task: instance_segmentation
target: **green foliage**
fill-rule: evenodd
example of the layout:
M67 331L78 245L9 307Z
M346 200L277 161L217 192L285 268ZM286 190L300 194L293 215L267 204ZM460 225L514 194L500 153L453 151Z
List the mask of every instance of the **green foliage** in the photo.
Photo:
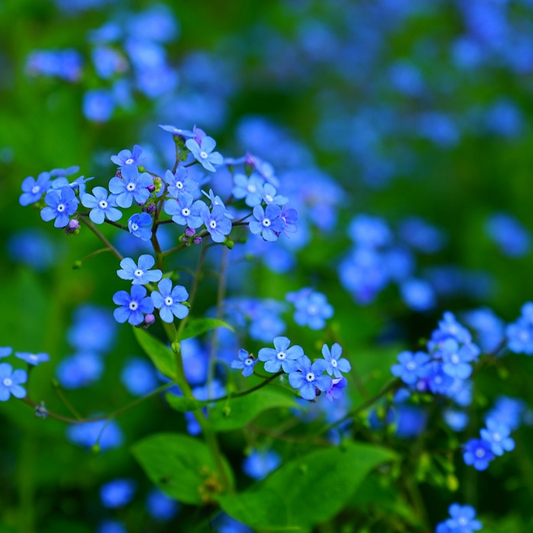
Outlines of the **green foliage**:
M234 330L232 326L222 320L213 318L196 318L188 321L181 335L179 340L183 340L197 337L215 328L222 327L226 328L233 332Z
M177 369L175 355L171 349L166 346L166 345L144 330L139 328L133 328L134 333L139 343L145 352L150 358L158 370L165 376L176 381L177 377Z
M176 396L172 394L168 393L165 397L170 406L177 411L182 413L195 410L205 406L208 402L192 398L188 398L181 396Z
M257 486L241 493L221 496L217 499L228 514L254 528L272 531L287 530L306 530L334 517L352 497L354 492L373 468L385 462L394 459L395 454L389 450L375 446L349 442L343 446L315 451L285 464Z

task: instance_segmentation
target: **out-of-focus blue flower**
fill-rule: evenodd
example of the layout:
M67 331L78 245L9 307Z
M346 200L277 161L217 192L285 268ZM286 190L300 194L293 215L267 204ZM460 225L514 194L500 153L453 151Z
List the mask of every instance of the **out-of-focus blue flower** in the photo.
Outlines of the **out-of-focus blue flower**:
M444 522L437 525L436 533L471 533L482 530L482 523L475 519L476 513L473 507L466 505L462 506L454 502L449 508L449 513L451 517Z
M96 46L91 53L92 61L97 74L101 78L106 79L110 79L116 74L124 72L128 67L127 61L125 60L124 56L115 49L107 46Z
M489 353L493 352L501 345L505 338L505 324L490 308L481 308L465 313L464 318L465 322L476 331L478 335L477 342L485 353Z
M443 413L444 420L449 427L454 431L459 432L465 430L468 424L469 419L468 414L463 411L452 409L446 409Z
M138 145L134 145L132 151L126 149L122 150L116 155L111 156L111 161L118 166L121 167L128 165L132 165L136 166L143 160L142 155L142 148Z
M32 177L27 177L22 183L21 187L23 192L20 197L19 200L20 205L25 206L39 201L46 192L47 192L51 185L50 174L46 172L42 172L36 180Z
M288 293L286 299L295 306L295 313L294 318L297 324L301 326L307 326L312 329L319 330L325 326L325 320L333 316L333 307L328 303L325 295L321 293L317 292L310 288L304 288L299 291Z
M486 423L488 428L479 430L482 439L489 443L492 452L497 456L503 455L504 451L512 451L515 446L514 440L510 436L510 429L507 425L500 423L496 418L487 418Z
M330 389L326 391L326 398L331 402L341 399L344 395L344 389L347 385L347 380L343 377L341 378L336 378L332 379L332 385Z
M133 200L139 204L144 204L150 196L150 192L148 189L153 183L153 179L148 173L144 172L140 174L136 166L132 165L124 165L121 169L122 178L115 177L110 180L109 184L109 188L112 193L116 195L116 202L118 206L125 208L131 207Z
M365 247L373 248L386 246L391 242L392 234L386 222L382 219L363 214L355 217L350 223L348 227L348 234L355 243Z
M72 189L68 187L64 187L58 191L53 190L47 193L45 197L45 203L48 205L41 210L41 218L46 222L55 219L54 226L60 228L67 226L69 222L69 217L76 212L79 202Z
M488 235L497 245L503 254L510 257L522 257L528 254L531 249L531 235L516 218L504 213L498 213L491 216L486 223L486 231Z
M123 441L123 435L121 430L115 420L109 421L105 420L91 422L71 425L66 429L67 438L73 443L88 448L92 447L98 442L100 450L104 451L108 449L119 447Z
M180 319L185 318L189 312L189 308L181 303L188 299L189 295L184 286L177 285L172 289L172 281L168 277L159 282L158 287L159 291L153 291L151 296L155 307L159 309L160 318L165 322L170 323L174 322L174 316Z
M254 207L262 203L262 186L264 182L263 178L258 175L253 174L249 177L241 173L236 173L233 178L234 184L232 191L233 196L237 199L244 199L246 204L250 207Z
M95 122L107 122L111 117L114 111L115 103L111 93L103 89L93 89L95 90L90 90L85 93L83 101L83 113L86 118Z
M115 520L106 520L102 521L98 527L97 533L127 533L126 527L121 521Z
M194 201L193 196L187 192L183 191L179 195L177 199L172 198L167 200L164 205L164 212L172 216L172 221L181 226L187 226L195 229L200 227L204 222L200 215L203 209L208 209L205 203L200 200Z
M430 283L424 280L418 279L409 279L400 284L400 291L402 298L408 307L415 311L422 312L427 311L435 307L436 303L435 293Z
M489 464L495 457L492 451L489 443L481 439L472 439L466 443L463 454L464 460L467 465L473 465L475 469L479 471L486 470Z
M476 359L480 352L478 347L472 343L468 343L461 346L453 339L447 339L443 344L442 348L439 354L442 358L443 362L443 372L453 378L465 380L471 375L472 369L470 363Z
M43 231L36 229L29 229L13 233L9 238L7 242L7 247L10 258L15 261L28 265L39 271L45 270L50 267L57 261L59 253L57 245L48 234Z
M120 264L121 269L116 272L119 278L126 280L132 280L132 285L143 285L154 282L158 282L162 277L162 271L158 269L150 270L155 265L155 260L151 255L145 254L139 257L138 265L129 257L123 259Z
M411 96L416 96L421 94L424 89L424 80L418 68L412 63L405 61L399 61L394 63L389 70L389 77L394 88L399 92Z
M413 353L408 351L404 351L398 355L398 360L399 364L392 365L391 371L394 376L399 377L402 381L408 385L415 385L419 378L424 376L423 368L428 363L430 359L429 355L423 352L417 352Z
M486 128L492 133L508 138L517 137L522 132L523 126L523 119L521 111L515 103L508 99L501 99L496 102L487 110L486 119Z
M527 413L526 403L521 399L512 398L507 396L499 396L496 400L494 407L486 415L485 421L491 419L510 428L510 430L517 430Z
M163 129L163 130L173 134L174 135L185 138L190 138L194 137L194 133L192 131L176 128L175 126L171 125L159 125L159 127Z
M158 381L152 364L145 360L140 358L135 357L127 360L127 361L121 372L120 379L130 394L138 397L143 396L155 390L158 386Z
M132 326L140 325L144 319L143 314L152 313L154 309L154 304L151 297L147 296L147 292L144 287L137 285L133 285L130 294L123 290L116 292L113 296L113 302L120 307L114 310L113 314L117 322L122 323L128 321Z
M12 348L10 347L0 347L0 358L3 358L8 356L11 355L12 351Z
M132 215L128 221L128 228L131 234L139 238L144 241L150 241L152 234L152 228L153 220L151 216L147 213L143 213L137 214Z
M270 348L261 348L258 353L259 360L266 362L264 368L266 372L274 373L279 372L282 367L284 372L289 373L296 370L295 361L300 357L304 355L304 351L300 346L296 345L289 348L290 344L290 340L286 337L275 337L273 341L274 349Z
M328 391L332 385L332 381L330 377L322 374L327 368L327 363L324 359L319 359L312 363L308 357L304 355L299 358L296 362L296 370L289 374L289 381L292 387L299 390L301 397L307 400L314 400L316 396L316 390L318 389L323 392Z
M202 220L213 241L217 243L221 243L225 241L227 235L231 232L232 226L231 222L226 215L226 211L221 205L215 205L210 212L206 204L201 208L200 215Z
M104 507L112 509L123 507L131 501L135 493L135 489L136 487L135 482L129 479L116 479L107 483L100 488L100 495L101 501Z
M444 247L446 240L444 233L421 218L415 217L409 217L402 222L399 228L399 236L410 246L421 252L428 253L435 253L439 251Z
M81 198L82 204L91 209L89 216L92 221L96 224L103 224L106 218L112 221L118 221L122 216L122 212L116 208L116 200L114 196L108 196L108 193L106 189L102 187L96 187L92 190L93 194L83 194Z
M458 142L460 138L460 133L458 128L452 118L441 112L424 112L419 118L419 132L422 137L431 141L440 148L450 148L455 146Z
M180 511L180 506L179 502L171 498L158 489L154 488L149 492L146 502L147 511L150 516L159 522L166 522L173 519Z
M426 429L427 419L427 412L418 406L402 404L396 407L396 425L395 434L400 438L413 438L421 434Z
M34 50L28 57L26 64L26 70L32 76L36 76L41 75L49 77L56 77L71 82L75 82L79 80L82 74L83 61L81 55L75 49L65 49L63 50Z
M252 356L244 349L240 349L238 353L238 360L233 360L231 364L231 368L243 370L242 375L248 377L253 374L255 365L259 361Z
M46 353L37 353L19 352L15 352L16 357L24 361L33 366L37 366L39 364L43 362L47 362L50 360L50 356Z
M522 307L520 318L515 322L508 325L506 329L506 335L508 343L508 348L515 353L523 353L527 355L533 355L533 303L529 302Z
M17 398L24 398L26 395L26 390L20 385L27 382L27 374L25 370L18 369L13 371L13 369L11 365L7 363L0 363L0 401L7 401L10 397L12 395Z
M196 160L207 170L213 172L217 171L213 165L219 165L223 164L223 156L218 152L213 152L216 145L216 142L210 137L206 136L201 139L200 144L194 139L189 139L186 141L186 145L193 155Z
M252 529L240 522L225 514L223 514L215 519L215 527L217 533L253 533Z
M67 389L76 389L81 387L88 386L99 380L103 372L103 362L101 357L95 353L88 352L77 354L62 360L56 368L56 374L61 385Z
M253 450L245 459L243 463L243 470L246 475L255 480L260 480L264 478L281 464L281 458L274 451L270 450L265 451Z
M85 304L78 307L74 314L74 322L67 332L67 338L70 345L80 351L85 351L101 353L109 351L113 346L114 339L116 334L116 324L112 319L112 315L111 311L105 308L89 304Z

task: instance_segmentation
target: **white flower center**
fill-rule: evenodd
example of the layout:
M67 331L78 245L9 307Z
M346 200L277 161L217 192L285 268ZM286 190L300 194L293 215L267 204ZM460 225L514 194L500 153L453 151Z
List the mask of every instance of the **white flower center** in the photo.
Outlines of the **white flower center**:
M485 456L485 452L482 448L478 448L475 452L475 456L479 458L483 458Z
M460 517L457 521L459 525L463 527L467 525L468 524L468 520L464 517Z
M57 207L57 211L60 213L64 212L66 208L64 204L59 204Z
M497 442L501 441L502 439L501 435L497 432L493 434L493 440Z
M316 315L318 313L318 309L315 305L312 305L308 306L308 314L312 315Z
M127 190L131 192L135 190L136 187L134 183L133 182L129 182L126 187Z
M263 226L267 228L270 227L271 223L270 219L266 218L264 218L262 222Z
M138 226L136 223L132 223L131 226L131 227L133 231L137 231L139 227Z
M254 360L250 358L247 358L244 362L245 366L249 366L253 365Z
M314 381L315 377L314 373L310 372L308 374L307 372L306 379L309 383L310 382Z
M125 165L126 164L130 165L134 163L134 159L133 158L129 158L125 161Z
M35 361L38 359L37 355L35 354L30 354L28 357L30 360Z
M525 343L529 341L530 337L529 333L525 330L522 330L519 335L520 340Z
M37 194L40 190L40 187L37 185L35 185L31 190L31 191L33 194Z
M183 183L181 181L177 181L179 182L176 182L176 187L179 189L183 189Z
M199 154L202 159L207 159L208 157L208 156L207 152L203 151L201 151L200 154Z
M190 209L186 208L183 208L181 212L182 212L182 215L186 217L190 215Z
M255 185L251 184L247 186L247 188L250 193L255 193L257 189Z
M279 360L283 360L287 357L286 356L285 352L280 351L282 352L277 353L277 359Z
M337 360L333 359L331 360L331 364L335 369L337 366Z
M9 387L12 386L13 383L11 379L9 378L4 378L3 383L5 387Z
M410 371L414 371L416 368L416 363L412 361L409 361L406 365L406 369Z
M134 272L134 276L138 278L142 277L144 273L143 270L142 270L138 268Z
M98 204L101 209L106 209L108 206L108 204L106 200L101 200Z
M214 229L218 226L217 225L216 221L212 220L211 220L209 224L209 226L213 229Z
M171 296L167 296L165 299L165 305L167 306L171 306L173 303L173 298Z
M138 303L134 301L131 301L129 305L129 309L132 311L136 311L138 308Z
M442 383L442 377L440 376L436 376L434 379L434 383L438 385Z
M273 197L271 195L267 195L266 194L265 199L267 203L271 203L273 201Z
M450 359L453 364L457 364L460 363L460 356L459 358L458 354L453 354L450 358Z

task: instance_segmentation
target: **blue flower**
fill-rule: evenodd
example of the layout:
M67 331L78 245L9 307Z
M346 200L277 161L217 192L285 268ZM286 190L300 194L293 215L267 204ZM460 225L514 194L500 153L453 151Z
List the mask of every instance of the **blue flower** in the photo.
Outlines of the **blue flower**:
M19 199L20 205L25 206L36 202L41 199L43 194L47 192L51 184L50 179L50 174L46 172L42 172L36 180L32 177L27 177L22 183L22 190L23 192Z
M256 480L260 480L264 478L281 464L281 459L278 454L271 450L263 451L253 450L245 459L243 463L243 472L249 477Z
M139 175L137 167L130 165L121 167L122 179L117 177L112 178L109 183L109 188L112 193L117 195L116 200L117 205L123 208L130 208L134 200L141 205L146 202L150 195L149 186L153 185L153 179L149 174L145 172Z
M491 449L491 445L487 441L479 439L472 439L466 443L463 454L464 460L467 465L473 465L475 469L479 471L486 470L489 464L495 457L495 456Z
M273 342L275 349L269 348L264 348L260 349L258 354L259 360L266 362L264 368L267 372L275 373L280 371L281 367L285 373L295 372L297 368L295 361L300 357L304 355L304 349L297 345L290 347L290 340L286 337L281 336L274 338Z
M115 105L112 95L109 91L101 89L96 89L85 92L83 100L83 115L90 120L97 122L105 122L110 119L114 111Z
M46 194L45 199L46 206L41 211L41 218L46 222L55 219L54 226L60 228L66 227L69 222L69 217L75 213L79 202L73 191L70 187L65 187L57 191L51 191Z
M347 385L347 380L343 377L341 378L336 378L332 379L332 385L330 389L326 391L326 397L329 401L333 401L338 400L343 397L344 393L344 389Z
M420 377L426 384L433 394L440 394L447 395L455 382L453 378L445 373L444 372L442 366L443 366L441 361L432 361L422 367L420 373Z
M203 191L204 190L201 191L204 196L209 199L211 203L211 207L218 206L220 206L226 210L224 214L228 219L232 219L234 218L232 214L227 210L224 203L220 197L220 196L214 194L213 190L211 189L210 188L209 192Z
M289 208L286 204L282 208L280 216L284 222L284 227L283 231L285 234L296 233L298 229L297 223L298 219L298 214L296 210L292 208Z
M163 129L163 130L173 134L174 135L179 136L185 138L190 138L194 137L195 134L193 132L189 130L185 130L177 128L171 125L159 125L159 127Z
M462 379L462 380L466 379L471 375L472 369L470 362L476 359L479 354L479 348L475 345L471 343L465 344L460 347L458 343L453 339L449 339L444 342L442 349L439 352L443 360L443 372L453 378Z
M139 164L139 162L143 160L141 157L142 152L142 148L138 145L134 145L133 151L127 150L122 150L116 155L111 156L111 161L120 167L127 165L133 165L135 166Z
M67 389L77 389L81 387L89 386L99 380L103 372L104 368L102 357L96 353L86 352L82 352L62 360L56 369L56 374L61 385Z
M153 220L151 216L147 213L143 213L132 215L128 221L128 228L130 233L144 241L149 241L152 236L152 226Z
M160 522L165 522L170 520L176 516L180 510L180 506L179 502L171 498L157 488L155 488L150 491L146 501L146 507L149 515L156 520Z
M69 187L75 191L78 190L80 197L85 193L86 189L86 182L90 181L94 179L93 177L86 178L83 176L78 177L73 182L69 182L67 178L63 176L56 178L52 183L52 189L56 190L65 187ZM71 169L55 169L58 171L68 172ZM70 167L78 170L80 167ZM53 171L50 172L51 176L54 171Z
M14 371L11 365L7 363L0 363L0 401L7 401L10 397L12 395L17 398L24 398L26 395L26 390L20 385L28 380L26 371L18 369Z
M113 299L114 303L120 306L113 313L116 321L120 323L129 322L132 326L140 325L144 319L143 314L150 313L154 310L154 304L151 298L146 296L147 292L145 288L134 284L131 289L131 295L124 291L119 291L114 294Z
M213 172L217 171L213 165L221 165L223 162L223 156L218 152L213 152L216 145L215 140L210 137L206 136L200 140L200 144L196 139L188 139L185 144L191 152L196 160L207 170Z
M506 334L509 350L515 353L520 354L533 355L533 325L528 321L521 318L514 323L509 324L506 329Z
M251 207L261 204L262 198L262 185L264 181L261 177L253 174L249 177L240 173L236 173L233 178L234 184L232 191L233 196L237 199L245 199L245 204Z
M413 385L424 375L423 368L430 359L429 355L423 352L417 352L413 353L408 351L404 351L398 355L399 364L393 365L391 371L394 376L399 377L402 381L408 385Z
M289 381L292 387L300 390L301 397L307 400L314 400L316 396L316 391L317 387L321 391L328 391L332 385L332 378L323 374L327 366L327 361L320 359L311 364L310 359L304 355L299 358L296 362L297 371L289 373Z
M90 448L98 441L100 450L104 451L108 449L119 447L123 441L123 435L121 430L115 420L102 420L80 424L76 424L69 427L66 432L69 440L75 444Z
M101 487L100 492L100 497L104 507L113 509L122 507L128 504L133 498L135 491L135 484L132 480L126 479L118 479L111 481Z
M267 183L262 186L261 191L262 199L266 205L273 203L282 206L288 203L288 199L285 197L277 194L277 192L273 185Z
M437 526L437 533L471 533L482 529L482 525L479 521L475 519L476 513L472 507L467 505L463 506L455 503L450 506L449 510L450 518Z
M337 378L341 378L343 373L349 372L351 368L350 362L344 358L340 358L342 354L342 347L338 343L334 343L330 349L326 344L323 345L322 352L323 356L329 365L325 368L329 375Z
M178 225L190 227L194 229L199 228L203 223L200 213L204 207L207 208L206 204L200 200L194 201L192 195L186 192L181 192L177 199L170 199L165 202L164 207L164 212L172 216L172 220Z
M314 291L310 288L305 288L295 292L287 293L287 300L294 304L296 311L294 317L297 324L301 326L307 326L315 330L321 330L325 325L325 320L333 316L333 308L327 301L325 295Z
M514 440L510 437L510 429L508 426L501 423L497 420L493 418L488 418L486 422L487 424L487 429L481 429L480 434L481 434L481 438L489 444L494 455L499 456L503 455L504 451L512 451L515 446Z
M12 348L10 347L0 347L0 358L6 357L12 354Z
M151 297L156 308L160 309L159 313L161 318L164 322L171 323L174 321L174 316L180 319L185 318L189 312L189 308L181 303L182 302L186 301L189 296L187 290L182 286L178 285L172 289L172 283L170 279L166 278L159 282L158 287L159 291L153 291Z
M348 233L352 240L358 244L365 247L375 248L388 245L392 239L392 233L384 220L379 218L362 214L355 217L348 226Z
M102 187L96 187L92 190L93 194L83 194L81 197L82 204L86 207L91 209L89 216L92 221L96 224L102 224L106 218L112 221L118 221L122 216L122 212L116 208L116 199L113 195L108 197L108 193L106 189Z
M526 409L526 403L522 400L504 396L499 396L496 401L493 409L488 412L486 416L486 422L491 418L502 424L506 425L512 430L517 430L522 421L529 412Z
M250 221L249 228L252 234L261 234L264 239L271 242L276 241L286 225L281 215L281 208L275 204L268 204L265 210L261 205L256 205L253 210L253 215L256 220Z
M123 522L116 520L111 520L107 519L100 523L98 528L97 533L127 533L127 529Z
M169 169L165 172L164 181L166 182L168 191L171 196L178 198L184 193L187 193L193 196L198 192L199 186L192 178L188 176L188 170L184 167L179 167L174 175Z
M253 374L254 368L258 361L244 349L240 349L238 353L238 360L231 361L231 368L243 370L242 375L248 377Z
M157 388L158 384L156 374L152 365L147 360L139 358L130 358L122 370L120 377L121 381L128 391L131 394L138 397L145 395Z
M87 304L83 304L76 309L74 316L74 322L67 332L68 343L79 351L93 351L99 353L103 353L113 348L113 343L117 328L109 309Z
M124 258L119 265L123 268L117 271L117 275L122 279L127 280L132 280L132 285L142 285L153 282L158 282L162 277L162 271L157 269L149 271L155 264L155 260L151 255L145 254L139 257L138 265L130 258Z
M15 355L20 359L25 361L29 364L35 366L40 363L49 361L50 359L49 355L45 353L36 353L16 352Z
M202 220L213 241L217 243L221 243L225 241L227 235L231 232L232 224L226 215L227 212L225 208L219 205L214 205L211 212L206 204L201 208L200 215Z

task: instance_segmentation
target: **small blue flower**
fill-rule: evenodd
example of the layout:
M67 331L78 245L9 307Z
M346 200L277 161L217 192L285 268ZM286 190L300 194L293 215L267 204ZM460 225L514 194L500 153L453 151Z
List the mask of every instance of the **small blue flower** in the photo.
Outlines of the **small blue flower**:
M194 201L193 196L186 192L181 192L177 199L170 199L165 202L164 207L164 212L172 216L172 221L179 225L190 227L194 229L199 228L203 223L200 213L204 207L207 207L205 203L200 200Z
M455 503L450 506L449 510L450 518L437 526L437 533L445 532L454 533L471 533L482 529L482 523L475 519L476 513L473 507L467 505L463 506ZM439 526L444 525L446 530Z
M216 145L215 140L205 135L198 144L197 139L188 139L185 144L199 163L207 170L213 172L217 171L213 165L221 165L223 162L223 156L218 152L213 152Z
M213 190L211 189L207 192L202 190L202 193L207 199L208 197L211 203L211 207L218 206L220 206L225 209L225 216L230 220L234 218L234 217L226 208L224 203L220 197L220 196L214 194Z
M330 389L326 391L326 397L329 401L333 401L338 400L343 397L344 393L344 389L347 385L347 380L343 377L337 378L332 379L332 385Z
M469 343L459 347L459 344L453 339L448 339L443 344L442 350L439 353L441 354L443 361L443 372L453 378L462 379L462 380L466 379L471 375L472 369L470 362L476 359L479 354L479 350L476 345Z
M151 216L147 213L143 213L132 215L128 221L128 228L130 233L144 241L149 241L152 236L152 228L153 220Z
M297 324L301 326L307 326L315 330L319 330L325 327L325 320L333 317L333 308L327 301L326 297L321 293L316 292L310 288L305 288L295 292L287 293L287 300L295 306L295 313L294 318Z
M284 227L283 231L285 234L296 233L298 229L297 223L298 219L298 214L296 210L287 206L289 205L283 205L280 216L284 222Z
M106 189L102 187L96 187L92 190L93 194L83 194L81 197L82 204L86 207L91 209L89 216L92 221L96 224L102 224L106 218L112 221L118 221L122 216L122 212L116 208L116 199L113 195L108 197L108 193Z
M330 349L325 343L322 349L322 353L328 364L326 370L329 375L337 378L341 378L343 373L349 372L351 368L350 362L344 358L340 358L342 354L342 347L338 343L334 343Z
M489 464L495 457L495 456L491 449L491 445L487 441L479 439L472 439L466 443L463 454L464 460L467 465L473 465L476 470L481 471L486 470Z
M179 198L183 193L187 193L193 196L198 192L199 186L192 178L188 176L188 170L184 167L179 167L174 175L169 169L165 172L164 180L167 185L167 188L169 195L175 198Z
M138 145L134 145L133 151L127 150L122 150L116 155L111 156L111 161L120 167L127 165L132 165L137 166L143 159L141 156L142 152L142 148Z
M289 348L290 344L290 340L286 337L281 336L274 338L273 342L275 349L269 348L264 348L260 349L258 354L259 360L266 362L264 368L267 372L275 373L279 372L281 367L285 373L295 372L297 369L296 360L305 354L302 347L295 345Z
M73 390L91 385L101 378L104 368L102 356L98 354L90 352L82 352L62 360L56 369L56 374L60 383L64 388Z
M160 309L159 313L161 318L164 322L171 323L174 321L174 316L180 319L185 318L189 312L189 308L181 303L182 302L186 301L189 296L187 290L182 286L178 285L172 289L172 283L170 279L166 278L159 282L158 287L159 291L153 291L151 297L156 308Z
M332 385L332 378L323 374L327 366L327 361L320 359L311 364L310 359L304 355L299 358L296 362L297 371L289 373L289 381L292 387L300 390L301 397L307 400L314 400L316 397L316 391L317 387L321 391L328 391Z
M433 394L440 394L447 395L450 390L455 383L454 378L443 372L443 366L441 361L431 361L423 366L420 371L420 377L426 384Z
M115 177L110 180L109 184L109 188L112 193L117 195L116 200L117 205L123 208L130 208L134 200L141 205L146 202L150 195L149 186L153 185L153 179L149 174L145 172L139 175L137 167L130 165L121 167L121 172L122 178Z
M221 243L225 241L227 235L231 232L232 224L226 215L227 212L224 207L218 205L214 205L211 212L206 205L201 208L200 215L203 222L213 241L217 243Z
M272 203L281 206L287 204L288 198L277 194L277 192L273 185L267 183L262 186L261 191L262 199L267 206Z
M3 358L8 356L11 355L12 351L12 348L10 347L0 347L0 358Z
M245 459L243 463L243 472L249 477L256 480L260 480L264 478L281 464L281 459L278 454L271 450L263 451L253 450Z
M242 375L248 377L253 374L254 368L258 361L244 349L240 349L238 353L238 360L231 361L231 368L243 370Z
M45 353L36 353L16 352L15 354L17 358L25 361L29 364L35 366L40 363L49 361L50 359L49 355Z
M36 180L32 177L27 177L22 183L22 190L23 192L19 199L20 205L25 206L36 202L41 199L43 194L47 192L51 184L50 179L50 174L46 172L42 172Z
M510 436L510 428L493 418L488 418L486 422L487 424L487 429L481 429L480 434L481 434L481 438L489 444L494 455L499 456L503 455L504 451L512 451L515 446L514 440Z
M530 322L520 318L514 323L509 324L506 329L506 335L508 343L508 347L513 353L531 355L533 354L533 328Z
M10 397L12 395L17 398L24 398L26 395L26 390L20 385L28 380L26 371L18 369L14 371L11 365L7 363L0 363L0 401L7 401Z
M100 497L104 507L113 509L122 507L128 504L133 498L135 491L135 484L132 480L126 479L117 479L107 483L100 488Z
M152 313L154 309L154 304L151 298L146 296L147 292L144 287L137 285L133 285L131 289L131 295L125 291L119 291L114 294L113 299L114 303L120 306L113 313L116 321L120 323L128 322L132 325L136 326L142 323L144 319L143 314Z
M413 353L408 351L404 351L398 355L399 364L393 365L391 371L394 376L399 377L402 381L408 385L414 385L424 374L423 368L430 359L429 355L423 352L419 352Z
M146 507L149 515L156 520L160 522L165 522L174 518L178 513L180 509L180 505L178 501L174 500L158 489L151 490L147 498Z
M69 187L65 187L57 191L53 190L47 193L45 197L45 203L48 205L41 210L41 218L46 222L55 219L54 226L60 228L66 227L69 222L69 217L75 213L79 203L73 190Z
M114 520L106 519L100 523L96 533L127 533L126 527L124 523L118 520Z
M186 138L190 138L194 137L195 134L191 131L189 130L185 130L177 128L171 125L159 125L159 127L163 129L163 130L173 134L174 135Z
M117 275L122 279L127 280L132 280L132 285L142 285L153 282L159 281L162 277L162 273L159 269L151 270L155 263L155 259L151 256L147 254L139 256L138 265L130 258L124 258L119 265L123 268L117 271Z
M119 447L122 443L124 439L121 429L115 420L101 420L97 421L72 425L66 431L68 439L75 444L89 448L91 448L98 440L100 449L103 451L113 448Z
M145 359L139 358L130 358L122 370L120 376L121 381L131 395L139 397L149 393L158 387L158 380L152 364Z
M245 199L245 204L251 207L261 204L262 198L262 186L264 181L261 177L252 174L250 177L240 173L236 173L233 178L234 184L232 191L233 196L237 199Z
M253 215L256 220L250 221L249 228L252 234L261 234L264 239L271 242L275 241L279 238L279 234L284 230L285 223L281 216L281 208L275 204L268 204L265 210L261 205L256 205L253 210Z
M93 177L86 178L83 176L78 177L73 182L69 182L67 178L63 176L56 178L52 183L52 189L56 190L65 187L69 187L75 191L77 190L80 196L81 197L86 191L86 183L94 179ZM70 169L63 170L64 169L56 169L57 171L61 170L67 173ZM79 167L70 167L72 168L79 169ZM53 170L49 173L52 175Z

